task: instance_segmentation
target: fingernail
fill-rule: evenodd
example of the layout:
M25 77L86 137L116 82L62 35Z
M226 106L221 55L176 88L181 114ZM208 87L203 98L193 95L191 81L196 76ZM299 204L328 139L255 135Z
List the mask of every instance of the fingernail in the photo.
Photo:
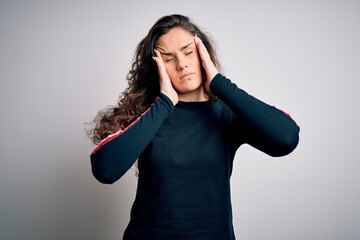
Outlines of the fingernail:
M157 51L157 50L154 48L153 50L156 55Z
M196 37L199 41L203 41L196 35L198 34L195 34L195 39Z

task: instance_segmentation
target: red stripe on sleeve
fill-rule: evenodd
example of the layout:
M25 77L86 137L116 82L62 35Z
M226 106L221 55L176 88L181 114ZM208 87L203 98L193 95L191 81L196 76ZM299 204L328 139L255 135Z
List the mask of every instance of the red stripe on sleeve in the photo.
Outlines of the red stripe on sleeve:
M115 133L110 135L101 141L97 147L95 148L91 154L92 155L96 153L100 148L109 142L115 139L123 134L127 131L138 122L140 121L142 117L146 115L150 110L153 107L154 103L145 111L145 112L140 115L137 119L124 129L122 130L120 130ZM156 97L155 102L157 99Z
M292 119L291 115L283 110L278 108L277 107L273 105L273 107L284 113L285 115ZM296 122L297 127L299 127L299 126Z

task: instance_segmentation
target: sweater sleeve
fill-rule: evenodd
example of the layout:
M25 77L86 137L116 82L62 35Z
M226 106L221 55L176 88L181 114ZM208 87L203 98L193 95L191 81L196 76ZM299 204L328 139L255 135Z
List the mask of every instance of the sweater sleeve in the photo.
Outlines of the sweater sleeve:
M93 176L100 182L109 184L113 183L123 176L141 154L155 136L158 130L166 119L172 113L174 106L169 98L160 92L160 95L150 107L136 120L126 128L116 133L109 136L100 143L93 151L90 156Z
M212 81L210 85L211 92L222 100L235 114L234 121L234 128L236 129L238 146L242 143L247 143L261 151L271 156L283 156L292 152L297 146L299 139L299 131L300 129L293 119L289 115L282 111L259 100L240 89L233 83L231 81L220 74L217 74Z

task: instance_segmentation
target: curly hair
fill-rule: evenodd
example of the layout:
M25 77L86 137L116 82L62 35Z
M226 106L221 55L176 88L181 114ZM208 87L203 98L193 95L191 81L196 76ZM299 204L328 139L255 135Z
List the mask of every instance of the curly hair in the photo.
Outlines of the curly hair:
M176 14L160 18L149 31L145 38L137 45L131 68L126 77L129 86L121 94L118 99L116 106L111 106L99 111L92 123L95 126L87 132L93 143L97 144L110 135L129 126L135 120L147 109L148 109L160 92L159 76L156 64L152 57L158 41L161 36L167 33L172 29L177 27L182 28L199 37L202 41L207 49L212 60L217 68L220 69L220 65L212 42L207 34L201 31L197 25L190 21L188 17ZM210 100L216 98L210 92L206 92Z

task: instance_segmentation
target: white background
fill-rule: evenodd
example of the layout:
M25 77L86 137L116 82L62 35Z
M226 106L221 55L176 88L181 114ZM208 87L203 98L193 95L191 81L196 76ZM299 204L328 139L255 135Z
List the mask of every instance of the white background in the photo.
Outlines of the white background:
M111 240L120 239L128 222L130 209L136 189L136 178L132 169L114 185L104 185L97 182L91 174L89 155L94 147L86 137L84 123L92 120L98 110L115 103L118 96L126 88L125 75L129 69L136 45L147 33L150 27L163 15L177 13L187 15L214 38L226 76L249 93L290 113L301 127L299 147L290 155L280 158L272 158L247 146L241 148L236 156L232 180L232 194L235 230L237 239L250 240L322 240L354 240L360 238L360 148L359 144L360 124L360 2L347 0L329 1L310 0L306 1L189 1L84 1L35 1L1 0L0 5L0 105L1 112L0 151L0 240L22 239L35 240L43 239L60 240L94 239Z

